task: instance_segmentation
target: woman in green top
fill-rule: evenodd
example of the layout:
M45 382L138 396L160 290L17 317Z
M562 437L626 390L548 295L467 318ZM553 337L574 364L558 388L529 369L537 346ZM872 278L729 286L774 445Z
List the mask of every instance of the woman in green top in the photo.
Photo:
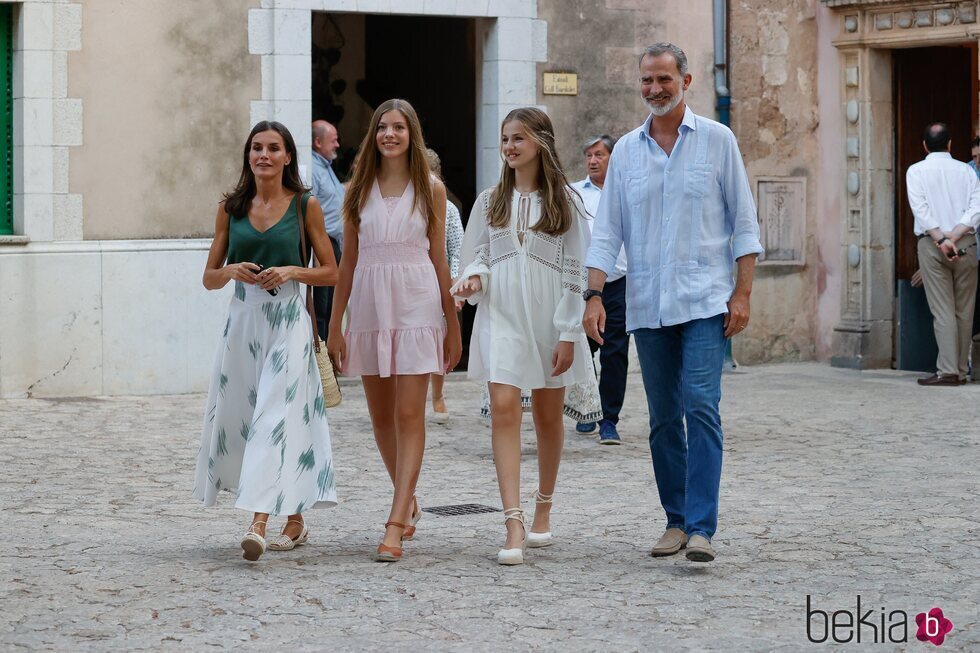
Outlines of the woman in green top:
M302 515L305 509L337 504L329 434L320 378L312 345L312 327L299 284L320 286L336 284L337 266L325 231L322 210L300 181L295 143L283 124L263 121L254 126L244 147L242 171L237 187L225 197L217 212L214 236L202 282L210 290L219 289L234 280L235 290L218 350L205 413L193 495L210 507L221 490L233 492L236 506L254 513L252 522L241 543L245 559L255 561L266 551L265 528L269 515L289 515L281 534L268 543L269 549L288 550L307 541L309 532ZM308 269L301 243L300 223L320 265Z

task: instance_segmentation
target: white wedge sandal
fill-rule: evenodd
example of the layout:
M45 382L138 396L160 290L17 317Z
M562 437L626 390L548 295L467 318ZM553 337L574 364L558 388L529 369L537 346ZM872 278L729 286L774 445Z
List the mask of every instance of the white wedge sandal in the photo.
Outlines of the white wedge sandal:
M497 556L499 565L519 565L524 563L524 553L528 544L528 530L523 510L519 508L504 509L505 523L509 520L518 520L521 524L525 534L520 547L516 548L499 550Z
M294 540L288 536L283 532L271 539L268 543L268 549L275 551L289 551L296 547L307 543L309 538L309 530L305 520L301 522L297 520L288 520L286 524L293 523L299 523L303 526L300 535ZM286 529L284 525L283 531Z
M251 524L242 539L240 544L243 551L243 558L248 561L253 562L258 560L265 552L267 548L267 544L265 538L254 531L254 528L259 525L265 525L267 521L258 521Z
M537 533L530 531L527 536L527 548L541 548L551 546L553 543L552 533L550 531L543 533ZM554 494L548 495L543 495L538 489L535 493L535 500L536 504L552 504Z

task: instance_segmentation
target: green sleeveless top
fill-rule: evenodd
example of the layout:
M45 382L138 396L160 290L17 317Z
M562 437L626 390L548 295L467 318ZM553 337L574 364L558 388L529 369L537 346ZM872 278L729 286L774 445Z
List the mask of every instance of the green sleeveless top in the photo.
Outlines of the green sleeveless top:
M229 221L229 231L227 263L253 262L260 265L264 268L280 266L303 266L298 218L296 213L297 202L293 199L281 219L264 232L257 231L252 225L247 216L231 217ZM304 216L311 193L304 193L302 199Z

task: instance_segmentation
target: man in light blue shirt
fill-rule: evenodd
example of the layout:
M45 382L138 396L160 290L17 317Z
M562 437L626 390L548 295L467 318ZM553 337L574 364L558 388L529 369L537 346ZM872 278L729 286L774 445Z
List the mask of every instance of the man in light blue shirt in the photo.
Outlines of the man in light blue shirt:
M614 271L607 277L603 289L603 305L606 312L605 329L603 333L604 342L601 347L590 337L589 344L593 354L599 349L601 369L599 377L599 393L603 416L602 421L598 425L600 445L617 445L621 443L617 427L626 392L629 355L629 335L626 329L626 251L622 249L617 257ZM590 218L587 223L592 230L608 168L609 158L615 145L615 140L606 134L589 139L586 143L583 151L586 159L587 177L570 185L580 194ZM596 431L596 423L579 422L576 427L577 432L586 434Z
M584 323L587 334L601 343L605 320L602 289L608 274L613 273L620 248L625 244L627 259L627 327L637 347L649 410L651 455L660 498L667 517L667 529L650 553L655 556L671 555L686 547L688 560L707 563L716 557L710 541L716 529L722 457L722 430L719 410L721 378L726 339L742 331L749 321L749 301L756 258L762 251L756 209L736 139L727 127L692 113L683 98L691 82L686 54L674 44L660 43L646 48L640 58L640 92L652 112L643 125L620 139L612 154L585 265L590 269Z
M317 120L312 123L312 145L313 155L312 194L317 198L323 211L325 227L338 264L342 255L343 225L341 210L344 198L344 189L332 168L332 163L335 159L340 145L336 128L325 120ZM314 298L317 326L321 339L326 339L334 290L333 286L314 287Z

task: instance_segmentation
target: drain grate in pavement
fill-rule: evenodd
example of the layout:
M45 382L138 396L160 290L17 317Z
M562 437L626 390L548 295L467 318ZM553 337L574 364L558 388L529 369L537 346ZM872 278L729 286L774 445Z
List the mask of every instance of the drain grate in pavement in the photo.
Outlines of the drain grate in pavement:
M421 508L423 512L431 513L440 516L456 516L485 513L499 512L500 509L480 504L459 504L457 505L451 505Z

